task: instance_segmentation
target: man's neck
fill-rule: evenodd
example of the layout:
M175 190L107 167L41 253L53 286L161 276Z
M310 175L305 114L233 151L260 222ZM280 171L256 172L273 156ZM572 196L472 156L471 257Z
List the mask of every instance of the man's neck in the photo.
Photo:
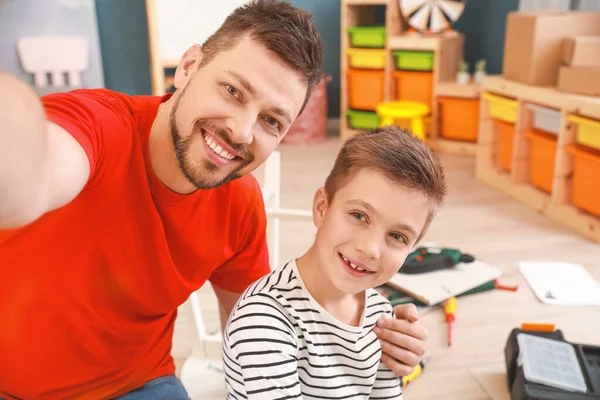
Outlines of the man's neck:
M197 190L185 177L181 172L178 161L176 157L170 130L170 121L169 121L171 109L174 100L172 96L170 99L160 105L158 109L157 115L151 128L149 139L149 154L152 167L155 174L164 185L173 192L180 194L189 194Z
M296 260L297 267L306 288L314 299L327 311L338 320L349 325L355 326L359 325L363 313L365 302L365 291L358 294L349 294L337 289L323 271L332 266L324 266L320 264L316 250L313 246L301 257Z

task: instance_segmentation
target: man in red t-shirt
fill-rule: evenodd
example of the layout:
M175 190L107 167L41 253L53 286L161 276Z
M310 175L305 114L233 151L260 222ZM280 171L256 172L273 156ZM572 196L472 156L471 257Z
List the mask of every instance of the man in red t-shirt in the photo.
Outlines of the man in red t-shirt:
M236 10L203 46L193 45L183 56L175 74L175 94L162 96L128 96L103 89L79 90L37 98L29 86L3 73L0 80L0 398L63 399L153 398L188 399L185 391L175 376L170 350L177 307L208 280L215 290L224 321L241 293L248 285L269 271L266 243L266 219L260 188L250 172L266 160L300 112L321 76L323 46L309 14L281 1L259 0ZM424 329L417 325L414 307L396 308L397 320L386 321L380 339L385 342L383 361L400 376L411 371L423 354Z

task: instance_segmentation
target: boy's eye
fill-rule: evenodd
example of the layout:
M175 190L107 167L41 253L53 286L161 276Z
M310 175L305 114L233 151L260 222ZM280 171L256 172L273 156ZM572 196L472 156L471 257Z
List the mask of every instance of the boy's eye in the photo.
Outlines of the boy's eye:
M408 243L406 238L402 235L398 233L393 233L390 235L394 240L406 243Z
M356 219L361 221L366 220L366 216L363 213L356 211L355 210L352 214Z
M241 94L240 93L237 89L232 86L228 85L225 85L226 88L229 93L230 94L235 97L239 98Z

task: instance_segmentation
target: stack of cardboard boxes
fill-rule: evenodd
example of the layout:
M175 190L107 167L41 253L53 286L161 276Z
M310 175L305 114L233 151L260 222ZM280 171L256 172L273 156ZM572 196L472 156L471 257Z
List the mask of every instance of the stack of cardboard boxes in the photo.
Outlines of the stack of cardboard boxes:
M600 12L591 12L575 11L569 12L537 11L535 12L514 12L508 15L504 53L503 74L506 79L537 86L555 86L559 91L590 96L600 96Z
M559 72L558 85L558 90L571 93L593 96L600 96L600 35L594 35L592 36L579 36L566 38L563 42L563 52L562 65Z

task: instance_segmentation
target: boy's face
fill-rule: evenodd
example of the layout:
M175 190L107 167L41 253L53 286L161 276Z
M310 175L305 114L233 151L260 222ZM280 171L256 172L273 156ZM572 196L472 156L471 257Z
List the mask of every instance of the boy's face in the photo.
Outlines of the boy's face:
M316 241L318 252L325 274L337 289L346 293L355 294L385 283L397 272L414 246L424 227L430 211L426 198L421 192L392 182L381 173L362 169L352 176L345 185L336 192L331 204L328 204L323 187L316 193L313 208L314 220L318 229Z

